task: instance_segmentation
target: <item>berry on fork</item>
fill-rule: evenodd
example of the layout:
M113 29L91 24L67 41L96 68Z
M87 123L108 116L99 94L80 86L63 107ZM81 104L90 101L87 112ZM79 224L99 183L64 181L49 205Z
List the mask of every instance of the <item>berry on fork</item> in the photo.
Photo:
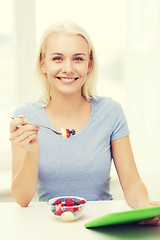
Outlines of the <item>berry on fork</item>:
M67 129L62 128L61 131L62 135L64 139L68 138L70 135L70 131L71 130Z
M70 136L70 130L68 129L66 129L66 134L68 139Z
M70 137L70 135L74 135L75 134L75 130L72 129L71 131L68 129L66 129L62 128L61 131L63 138L65 139Z
M76 133L74 129L73 128L70 132L71 135L75 135L75 133Z

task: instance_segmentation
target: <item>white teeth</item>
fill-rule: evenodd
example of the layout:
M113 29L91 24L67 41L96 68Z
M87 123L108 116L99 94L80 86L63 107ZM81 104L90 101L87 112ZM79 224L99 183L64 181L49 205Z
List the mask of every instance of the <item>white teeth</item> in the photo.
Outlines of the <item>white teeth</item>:
M68 82L72 82L78 79L78 77L74 78L69 78L57 77L58 79L62 81L67 83Z
M64 82L71 82L75 80L75 79L72 78L72 79L67 78L69 79L66 78L62 78L60 79Z

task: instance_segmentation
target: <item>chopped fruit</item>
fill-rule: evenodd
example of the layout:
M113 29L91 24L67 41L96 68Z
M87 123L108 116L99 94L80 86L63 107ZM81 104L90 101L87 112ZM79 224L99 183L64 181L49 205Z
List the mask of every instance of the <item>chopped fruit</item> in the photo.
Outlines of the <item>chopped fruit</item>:
M74 212L78 211L79 210L79 206L74 206Z
M65 212L63 213L62 213L61 217L62 221L70 221L74 220L75 217L74 216L72 212Z
M64 203L60 200L56 200L54 203L54 204L57 208L58 210L60 207L67 206L73 206L78 207L78 205L83 204L87 203L86 202L85 200L81 200L78 202L72 199L68 198L64 200L66 201Z
M61 200L56 200L54 203L54 205L58 205L62 203Z
M71 199L66 199L65 201L65 205L68 206L74 206L74 201Z
M71 135L75 135L75 133L76 133L74 129L73 128L70 132Z
M55 205L55 207L56 213L60 208L61 210L61 206L59 205Z
M61 208L60 209L59 208L57 212L56 210L56 214L59 216L61 216L61 215L63 212Z
M86 203L85 200L80 200L82 201L79 201L78 205Z
M71 221L75 219L79 218L79 215L80 216L84 206L82 205L86 203L86 201L84 200L77 200L67 197L69 198L60 198L64 200L56 200L52 205L52 209L51 209L55 216L59 217L61 220L66 221Z
M74 201L74 205L79 205L77 201Z
M70 130L68 129L66 129L66 134L68 139L70 136Z
M61 132L64 139L71 137L69 136L71 135L75 135L75 130L72 129L71 131L68 129L61 128Z
M67 138L66 134L66 130L63 128L62 127L61 131L63 138Z

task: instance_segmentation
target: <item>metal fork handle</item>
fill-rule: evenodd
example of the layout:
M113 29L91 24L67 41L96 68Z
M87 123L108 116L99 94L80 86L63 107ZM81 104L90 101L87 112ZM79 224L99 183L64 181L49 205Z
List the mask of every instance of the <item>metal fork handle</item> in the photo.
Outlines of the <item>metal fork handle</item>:
M62 133L56 131L46 126L32 123L30 122L25 123L28 124L40 127L45 128L52 131L53 132L58 135L62 135ZM15 117L11 117L11 119L17 119Z

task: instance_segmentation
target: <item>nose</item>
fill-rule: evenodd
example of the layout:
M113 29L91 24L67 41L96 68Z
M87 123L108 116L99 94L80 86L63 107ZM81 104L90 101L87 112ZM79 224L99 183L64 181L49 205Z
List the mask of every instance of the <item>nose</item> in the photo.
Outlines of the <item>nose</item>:
M63 70L62 68L63 73L70 74L73 72L72 62L70 60L66 60L63 64Z

